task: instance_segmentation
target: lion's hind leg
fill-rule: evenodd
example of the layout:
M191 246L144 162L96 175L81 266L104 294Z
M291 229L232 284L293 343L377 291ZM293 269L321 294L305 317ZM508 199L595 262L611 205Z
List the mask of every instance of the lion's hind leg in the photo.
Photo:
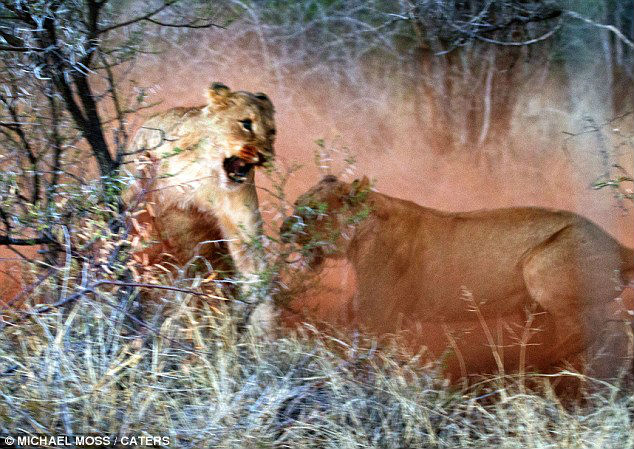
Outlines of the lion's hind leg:
M553 347L547 351L547 358L552 364L577 354L585 352L584 357L590 361L595 355L588 349L599 347L605 338L605 330L609 327L610 318L609 307L611 300L618 296L622 287L617 278L620 260L616 241L600 238L574 226L569 226L562 229L531 251L524 260L523 271L526 288L533 300L547 312L552 315L555 327L555 341Z

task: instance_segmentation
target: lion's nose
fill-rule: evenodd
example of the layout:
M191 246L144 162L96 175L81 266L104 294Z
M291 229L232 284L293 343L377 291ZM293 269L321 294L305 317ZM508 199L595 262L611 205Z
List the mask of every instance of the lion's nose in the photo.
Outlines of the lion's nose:
M307 224L301 215L293 215L285 219L280 229L280 237L283 243L298 243L302 244L308 238L307 229Z
M303 223L301 219L294 215L285 219L280 228L280 238L283 243L292 243L296 241L298 236L298 227L303 227Z
M280 237L282 242L284 243L288 243L291 241L292 237L291 231L292 225L291 221L293 217L288 217L290 218L285 219L280 228Z

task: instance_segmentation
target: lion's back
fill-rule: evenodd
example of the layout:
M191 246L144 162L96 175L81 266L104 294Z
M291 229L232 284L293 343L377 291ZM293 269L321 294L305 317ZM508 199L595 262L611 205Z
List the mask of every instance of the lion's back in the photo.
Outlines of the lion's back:
M197 106L195 107L176 107L155 114L149 117L141 126L137 131L132 144L134 150L147 150L152 152L160 147L168 146L178 138L197 128L197 121L201 117L204 106Z

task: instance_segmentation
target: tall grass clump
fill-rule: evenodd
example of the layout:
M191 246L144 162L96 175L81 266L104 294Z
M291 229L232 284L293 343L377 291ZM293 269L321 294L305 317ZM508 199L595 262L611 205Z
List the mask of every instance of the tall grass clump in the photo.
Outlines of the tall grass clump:
M236 319L225 304L201 306L194 295L177 291L163 291L159 299L168 306L160 317L141 326L116 303L117 290L101 291L61 308L42 313L30 310L19 325L4 325L0 342L0 434L92 434L116 436L135 435L168 436L172 447L289 447L341 448L364 447L554 447L625 448L634 446L631 422L634 411L634 394L606 385L578 403L564 403L552 392L546 379L535 376L482 377L482 381L461 389L449 386L434 368L424 367L418 354L405 354L395 346L378 349L371 339L358 335L353 338L323 332L308 324L269 341L236 331Z
M278 329L278 334L264 339L241 326L242 317L232 308L233 297L223 284L232 279L214 277L213 266L206 271L190 267L200 260L159 275L129 255L135 245L125 226L109 226L112 222L127 223L131 217L84 201L83 218L67 236L69 249L60 266L27 265L26 303L19 309L4 309L4 319L0 326L0 434L107 435L113 438L135 435L168 437L170 447L194 448L215 447L343 448L364 447L396 448L415 447L544 447L633 448L634 395L628 386L603 383L569 371L557 375L585 385L574 399L556 394L550 376L535 374L484 376L462 386L449 384L443 377L443 359L431 364L424 350L410 354L398 340L377 343L372 337L307 323ZM355 164L348 152L319 140L316 159L321 171L351 175ZM286 170L270 168L272 209L281 218L288 213L284 186L296 168ZM276 282L288 275L278 265L290 257L273 234L267 241L270 291L277 291ZM277 228L272 218L268 231Z

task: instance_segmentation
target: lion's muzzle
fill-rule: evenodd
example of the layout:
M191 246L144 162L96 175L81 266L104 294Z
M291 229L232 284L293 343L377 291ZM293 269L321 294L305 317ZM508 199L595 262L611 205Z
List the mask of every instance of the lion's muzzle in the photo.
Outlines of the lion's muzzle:
M270 159L272 158L272 151L262 151L252 145L244 145L236 156L232 156L224 160L223 165L228 178L232 181L238 183L243 183L247 178L252 169L257 166L261 166Z
M304 218L299 215L292 215L284 220L280 228L280 238L283 243L293 243L301 245L307 244L310 238L306 231L307 224L304 220Z
M295 217L289 217L285 219L280 228L280 238L283 243L289 243L293 241L296 234L292 231L293 225L296 221Z
M273 154L272 150L264 148L258 148L252 145L244 145L237 156L244 160L257 166L260 166L272 159Z
M260 163L260 154L258 150L255 146L251 145L244 145L241 149L237 156L247 162L255 165Z
M223 166L228 178L232 181L238 183L242 183L246 180L249 175L255 164L237 156L231 156L233 157L226 158L223 163Z

